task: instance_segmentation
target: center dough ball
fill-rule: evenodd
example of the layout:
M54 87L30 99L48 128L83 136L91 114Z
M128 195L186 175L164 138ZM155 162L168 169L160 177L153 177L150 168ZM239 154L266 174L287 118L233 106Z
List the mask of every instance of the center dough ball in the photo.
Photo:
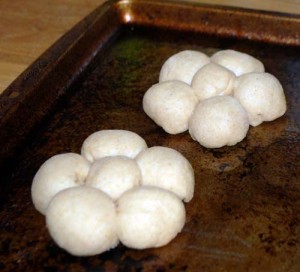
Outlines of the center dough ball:
M168 191L159 188L146 186L131 190L123 194L117 202L118 235L121 242L128 247L137 249L141 249L164 246L172 240L182 229L185 223L185 209L181 200L174 194Z
M171 134L175 134L183 132L188 129L188 121L198 101L196 97L192 88L187 84L183 82L173 80L175 81L168 81L156 84L151 87L145 94L143 100L143 108L146 113L154 122L160 126L167 132Z
M218 97L214 97L200 102L190 120L189 125L189 130L191 137L202 145L208 148L218 148L227 145L232 146L244 139L249 128L249 122L247 113L238 101L234 98L230 96L220 96Z
M163 65L160 72L159 78L159 82L167 81L172 80L179 80L184 82L190 85L192 80L195 74L201 67L210 62L210 58L201 52L190 50L184 50L172 56L168 59L166 61Z
M136 161L127 157L121 156L116 156L112 157L106 157L96 161L92 165L86 180L86 185L94 187L103 191L106 193L114 200L118 199L124 192L134 187L139 186L141 178L141 173Z
M101 130L90 135L83 143L81 151L82 156L86 158L88 161L92 162L95 160L108 156L126 156L132 158L134 158L138 153L147 148L147 145L144 139L137 134L133 132L125 130Z
M175 150L170 148L160 146L156 146L147 149L139 154L136 159L142 173L142 180L141 184L144 186L154 186L162 188L170 191L174 193L186 202L190 201L192 199L194 192L194 172L192 167L186 158L182 154Z
M78 256L90 256L98 254L115 247L118 243L116 216L116 210L112 199L104 193L97 189L84 186L66 189L57 194L51 201L46 213L46 222L51 236L58 245L73 255Z
M192 82L192 87L196 95L200 101L212 97L220 95L229 95L232 93L234 84L236 77L234 73L222 66L214 63L209 63L200 69L195 75Z

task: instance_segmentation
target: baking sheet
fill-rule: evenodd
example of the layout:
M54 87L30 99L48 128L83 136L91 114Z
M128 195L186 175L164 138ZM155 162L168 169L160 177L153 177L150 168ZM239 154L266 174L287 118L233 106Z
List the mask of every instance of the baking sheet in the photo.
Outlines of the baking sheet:
M285 22L296 31L300 19L277 14L260 13L237 9L228 9L191 4L186 2L142 1L114 1L97 10L46 53L20 78L13 84L1 98L1 126L11 124L7 130L12 134L3 135L11 138L2 150L0 206L0 271L7 271L236 271L300 271L300 209L299 122L300 52L296 35L288 31L282 33ZM65 152L79 152L83 141L89 134L102 129L124 129L133 131L144 137L149 146L160 145L171 147L183 153L191 163L195 171L196 182L195 195L192 201L186 205L187 221L182 233L168 245L162 248L137 251L122 246L100 255L87 258L74 258L56 246L49 236L45 224L44 217L35 211L31 201L30 190L32 179L39 166L52 155ZM161 65L169 56L181 50L188 49L200 50L210 55L218 50L227 48L242 51L257 57L264 63L267 71L275 75L283 83L289 109L282 118L250 129L246 139L235 146L216 149L206 149L194 142L187 132L177 135L168 135L143 113L141 102L144 92L157 81ZM279 24L268 32L262 32L261 25L266 19ZM222 18L228 27L226 31L214 31ZM32 100L29 108L24 112L24 102ZM5 114L5 105L10 103L12 110ZM23 108L24 115L33 116L28 120L20 117ZM237 23L242 15L246 18L242 25ZM18 90L17 98L10 95Z

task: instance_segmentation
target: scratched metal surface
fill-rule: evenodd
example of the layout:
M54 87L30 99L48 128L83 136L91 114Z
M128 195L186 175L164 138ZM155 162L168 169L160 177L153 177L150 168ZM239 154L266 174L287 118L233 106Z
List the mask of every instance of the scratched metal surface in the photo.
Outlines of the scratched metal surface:
M56 105L48 116L28 137L21 148L2 166L0 200L0 271L196 271L300 271L300 205L299 124L300 52L298 47L252 42L248 40L224 38L196 33L136 27L126 27L112 43L94 59L82 76L68 89L67 93ZM41 164L52 155L64 152L79 152L83 141L89 134L102 129L124 129L133 131L144 137L149 146L160 145L171 147L183 153L190 161L195 171L196 182L195 195L192 201L186 205L187 221L183 231L168 245L162 248L137 251L120 246L104 254L87 258L77 258L71 256L56 246L49 236L45 224L44 217L34 210L30 196L30 188L33 176ZM243 51L256 57L264 63L267 71L275 75L284 85L289 110L282 118L250 129L246 139L235 146L218 149L206 149L194 142L187 132L177 135L168 135L143 113L141 102L144 92L157 81L161 65L169 56L181 50L188 49L200 50L210 55L218 50L228 48ZM64 74L66 65L57 70L57 81Z

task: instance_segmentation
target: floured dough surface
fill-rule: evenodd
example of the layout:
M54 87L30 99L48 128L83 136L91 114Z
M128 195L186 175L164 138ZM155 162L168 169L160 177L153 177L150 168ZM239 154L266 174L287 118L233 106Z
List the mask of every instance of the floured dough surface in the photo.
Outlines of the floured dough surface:
M233 50L229 49L227 50L222 50L217 52L211 56L211 61L218 64L223 66L235 73L236 77L247 73L256 72L264 72L265 70L263 63L257 59L252 56L248 54Z
M286 101L284 93L282 86L278 80L272 75L268 73L250 73L239 77L235 85L234 92L234 96L242 105L246 110L248 114L250 123L253 126L257 126L264 121L271 121L276 119L283 115L286 111Z
M210 60L208 56L201 52L192 50L184 50L168 58L162 66L159 77L159 82L167 81L172 80L179 80L184 82L188 84L191 84L194 75L201 67L210 62Z
M104 193L97 189L85 186L66 189L57 194L52 200L47 210L46 217L47 226L51 236L59 246L75 256L87 256L96 255L115 247L118 243L117 228L117 223L115 206L111 198Z
M117 204L118 231L118 235L121 242L128 247L137 249L141 249L164 246L172 240L182 229L185 223L185 209L181 200L174 194L166 190L154 187L139 187L141 188L131 190L122 195Z
M78 154L74 153L65 153L63 154L55 155L43 163L39 169L34 177L31 189L32 200L36 209L43 214L45 214L47 208L52 198L59 192L67 188L79 186L84 184L89 171L90 165L88 161L84 158Z
M105 157L99 160L95 161L92 165L88 176L86 180L86 185L99 189L106 193L114 200L118 199L122 194L128 190L140 185L141 177L141 172L135 160L124 156L115 156L113 157Z
M141 184L144 186L154 186L168 190L174 193L181 199L187 202L191 200L193 196L194 192L194 173L193 169L188 161L182 154L175 150L167 147L157 146L149 148L138 155L136 159L139 166L141 170L142 175L142 179Z
M231 95L233 91L233 88L236 77L234 73L222 66L214 63L209 63L201 68L195 75L192 81L192 87L197 97L200 101L216 96L223 95Z
M217 96L200 102L190 120L189 126L189 130L191 137L202 145L208 148L218 148L227 145L234 145L245 138L249 127L249 122L247 112L236 99L230 96Z
M102 130L97 132L96 132L87 137L83 143L81 151L82 156L86 158L88 161L92 162L95 160L100 159L107 156L125 156L133 158L140 152L146 149L147 145L144 139L137 134L133 132L125 130Z
M193 89L187 84L180 81L175 80L171 81L167 81L156 84L151 87L145 94L143 100L143 108L145 112L154 122L160 126L167 132L171 134L175 134L183 132L188 129L188 122L191 115L195 107L198 102L198 100L194 93Z

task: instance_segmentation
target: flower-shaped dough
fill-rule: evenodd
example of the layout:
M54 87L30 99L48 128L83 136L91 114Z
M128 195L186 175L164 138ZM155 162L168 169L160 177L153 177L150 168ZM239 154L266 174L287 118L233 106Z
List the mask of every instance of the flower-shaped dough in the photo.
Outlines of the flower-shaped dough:
M39 168L32 185L32 199L37 209L46 216L46 222L50 235L59 246L75 256L87 256L99 254L116 246L120 240L129 247L139 249L162 246L170 242L183 228L185 221L185 209L181 199L188 201L192 199L194 188L194 179L193 170L187 160L178 152L170 148L156 147L148 149L144 139L132 132L119 130L104 130L92 134L84 141L82 150L87 159L78 154L70 153L57 155L49 159ZM169 181L167 185L161 181L161 175L156 175L157 183L152 174L143 170L157 167L155 160L144 160L147 150L165 150L173 156L168 158L168 164L162 165L168 173L173 173L173 179ZM151 176L152 186L147 186L147 175Z
M200 52L186 50L173 55L164 63L160 73L159 83L154 85L145 93L143 101L143 109L148 116L168 133L175 134L183 132L188 128L192 138L207 148L219 148L227 145L231 146L243 140L246 136L249 125L256 126L265 121L271 121L283 115L286 110L286 102L283 89L280 83L273 75L266 73L263 63L259 60L248 54L229 49L219 51L212 55L210 59L203 56L207 56ZM191 84L191 90L186 84ZM199 100L195 102L194 96Z

